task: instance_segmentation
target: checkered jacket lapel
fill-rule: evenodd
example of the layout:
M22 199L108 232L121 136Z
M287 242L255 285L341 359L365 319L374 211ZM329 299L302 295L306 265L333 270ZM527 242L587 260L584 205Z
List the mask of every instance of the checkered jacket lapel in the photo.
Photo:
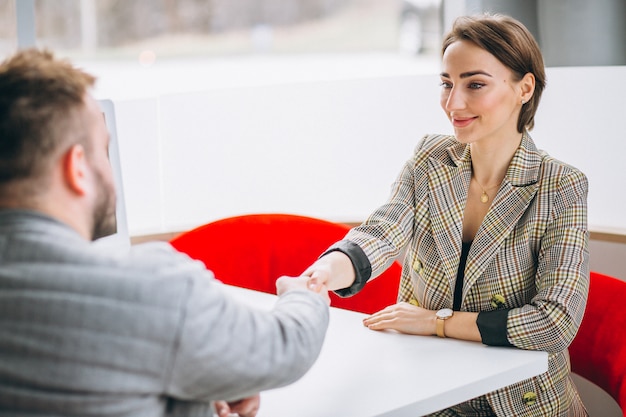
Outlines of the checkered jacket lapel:
M468 258L464 283L464 295L482 274L498 252L503 243L527 208L538 189L537 179L542 156L525 133L521 144L513 158L502 185L474 240ZM429 164L429 209L431 216L434 239L450 289L454 287L461 252L463 212L472 173L469 147L461 144L456 144L448 148L449 164L444 163L439 159L430 159Z
M453 288L460 257L461 249L463 212L466 199L468 186L471 175L471 164L469 160L458 161L460 165L454 164L450 165L444 164L432 158L429 162L428 178L430 191L428 205L432 223L433 237L441 260L445 275L450 284L450 288ZM449 149L450 153L454 153L454 149Z
M505 240L518 223L521 217L526 211L530 203L538 191L538 175L541 162L541 156L532 142L524 134L521 145L513 158L504 180L482 224L477 233L469 253L465 274L463 296L482 274L495 257Z

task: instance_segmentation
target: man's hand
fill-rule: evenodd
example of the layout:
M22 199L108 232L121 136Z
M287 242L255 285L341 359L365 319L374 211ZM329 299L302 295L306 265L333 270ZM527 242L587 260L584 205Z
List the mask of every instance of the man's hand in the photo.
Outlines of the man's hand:
M276 281L277 293L279 296L290 290L299 289L305 289L319 294L325 301L330 306L330 299L327 286L322 282L316 278L304 276L298 277L294 277L282 276Z
M258 393L257 395L232 402L220 401L215 401L214 406L217 413L218 417L228 417L234 414L238 415L240 417L256 417L260 404L260 396Z

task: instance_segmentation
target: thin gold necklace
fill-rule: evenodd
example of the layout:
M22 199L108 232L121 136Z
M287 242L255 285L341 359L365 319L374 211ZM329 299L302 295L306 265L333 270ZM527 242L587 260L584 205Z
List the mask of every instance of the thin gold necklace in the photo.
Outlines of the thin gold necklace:
M482 190L482 193L480 197L480 201L485 204L488 203L490 198L486 191L489 190L490 190L500 185L501 184L495 185L486 189L480 184L476 178L477 177L473 177L476 182Z

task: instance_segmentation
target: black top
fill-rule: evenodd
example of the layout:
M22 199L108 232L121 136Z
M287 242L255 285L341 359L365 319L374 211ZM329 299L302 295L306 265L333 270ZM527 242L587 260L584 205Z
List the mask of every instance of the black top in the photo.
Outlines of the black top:
M460 311L461 304L462 298L462 292L464 280L464 275L465 267L468 255L472 242L472 241L468 242L463 242L459 266L457 274L456 282L454 291L453 306L453 311Z

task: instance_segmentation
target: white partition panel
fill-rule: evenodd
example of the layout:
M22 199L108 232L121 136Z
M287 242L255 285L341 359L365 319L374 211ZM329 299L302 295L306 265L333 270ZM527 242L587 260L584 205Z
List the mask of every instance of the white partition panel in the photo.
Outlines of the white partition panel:
M626 169L624 169L624 159L626 155L626 80L626 66L607 67L568 67L547 69L548 84L540 105L533 134L538 146L546 150L552 155L579 168L589 177L589 223L592 230L619 229L626 234Z
M438 75L433 74L350 80L316 81L289 84L217 89L116 102L118 125L130 235L183 230L221 217L252 212L286 212L309 215L340 221L360 221L386 198L391 184L422 134L452 131L439 105ZM548 84L537 117L537 128L531 133L540 148L584 171L590 180L589 221L592 230L626 230L626 219L624 215L626 174L622 163L626 150L626 139L622 125L626 117L623 99L626 95L626 67L568 68L548 68Z
M163 197L162 190L163 174L161 168L161 159L158 109L159 105L159 99L151 98L116 102L116 110L118 135L128 222L130 235L132 236L162 232L166 230L163 220Z
M449 129L443 113L437 110L438 76L421 76L345 81L335 81L223 90L164 96L160 99L164 184L164 224L174 229L183 229L220 217L249 212L290 212L343 221L357 221L363 218L387 197L390 185L422 134Z

